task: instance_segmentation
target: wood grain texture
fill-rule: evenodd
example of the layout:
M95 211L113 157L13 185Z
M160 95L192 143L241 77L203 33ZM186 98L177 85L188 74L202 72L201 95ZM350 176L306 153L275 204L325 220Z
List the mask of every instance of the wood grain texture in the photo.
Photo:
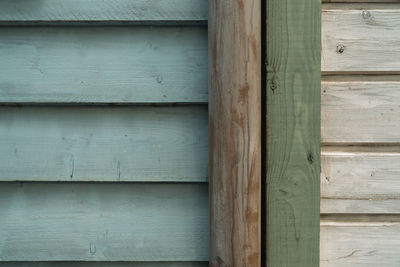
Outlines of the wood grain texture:
M400 143L400 81L396 80L386 81L370 79L366 77L358 77L357 80L346 80L346 78L340 76L336 78L322 81L321 115L322 117L322 142L331 143Z
M158 24L173 23L178 24L199 23L206 24L207 20L207 0L160 0L156 1L140 0L131 1L129 0L102 0L98 1L88 0L71 0L67 1L59 0L44 0L40 1L22 0L2 0L0 3L0 25L46 25L78 23L85 24L133 23L138 24Z
M337 147L335 151L322 151L321 195L321 213L360 214L374 213L385 214L396 214L400 213L400 197L399 190L400 186L399 182L400 172L400 154L399 148L391 149L387 152L380 151L385 147L370 147L367 152L360 148L344 149L346 151L339 151Z
M208 193L207 184L153 184L137 183L123 184L99 183L95 184L81 183L68 184L64 183L3 183L0 188L0 260L5 261L207 261L209 236L208 223Z
M328 198L369 199L386 199L393 198L400 199L400 153L350 152L327 152L323 151L322 154L321 193L321 197Z
M256 267L260 266L261 246L261 202L260 198L261 186L261 1L253 0L209 0L209 112L210 164L210 225L211 229L210 246L210 266L247 266Z
M267 167L267 253L266 258L268 267L282 266L289 267L311 267L319 265L319 219L320 179L320 73L320 20L321 10L320 1L314 1L302 0L296 1L268 0L267 5L266 51L267 55Z
M320 267L361 267L374 266L397 267L400 265L400 245L399 241L400 237L400 224L398 221L394 222L373 222L373 218L369 217L366 222L342 222L338 221L330 222L326 222L322 221L321 226L321 260Z
M205 262L61 262L56 262L0 262L0 267L207 267L209 263Z
M202 27L36 27L5 27L1 29L0 48L0 102L7 103L155 103L164 102L168 103L183 102L207 103L208 99L207 80L207 29Z
M390 5L366 4L352 5L352 10L345 4L337 4L324 7L322 14L322 71L327 72L400 72L400 4L395 4Z
M377 198L356 199L352 198L346 199L347 198L342 199L336 198L331 199L327 198L321 198L321 214L400 214L400 199L394 198L385 198L381 199Z
M155 181L206 182L208 178L208 163L207 106L158 107L138 106L120 106L116 107L102 106L45 106L29 107L1 106L0 111L0 181Z

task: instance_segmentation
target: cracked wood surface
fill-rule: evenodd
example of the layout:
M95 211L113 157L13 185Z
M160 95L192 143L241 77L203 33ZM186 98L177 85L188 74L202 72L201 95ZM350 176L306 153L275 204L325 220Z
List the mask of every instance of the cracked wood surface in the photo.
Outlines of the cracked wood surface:
M260 224L261 150L261 21L261 1L255 0L209 0L209 126L210 160L210 266L239 266L259 267L260 263L261 228Z

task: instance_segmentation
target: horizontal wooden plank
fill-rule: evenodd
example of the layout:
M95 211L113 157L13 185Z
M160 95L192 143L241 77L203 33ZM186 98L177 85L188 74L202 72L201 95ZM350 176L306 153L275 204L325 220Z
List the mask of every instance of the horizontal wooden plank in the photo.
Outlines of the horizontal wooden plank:
M320 210L321 214L400 214L400 199L371 199L342 199L336 198L330 199L326 198L322 198L320 204Z
M393 198L400 199L400 153L367 153L363 152L359 153L355 152L323 152L321 165L322 169L321 178L321 196L328 198L342 198L365 199L384 199Z
M130 22L152 24L171 22L178 23L206 23L207 19L207 0L160 0L156 1L140 0L131 1L129 0L112 0L104 1L82 0L73 0L65 1L61 0L43 1L17 0L2 0L0 3L0 25L25 25L29 24L40 25L74 22L78 22L87 24L91 23Z
M322 151L321 171L321 213L359 213L357 214L370 213L391 214L400 213L400 147L377 147L361 148L357 147L353 148L334 148L325 147Z
M0 188L0 260L5 261L207 261L209 236L208 223L208 185L175 183L158 184L132 183L126 184L116 183L3 183Z
M400 265L400 256L399 252L400 248L400 222L395 222L327 222L321 221L320 248L320 267L364 267L375 266L396 267Z
M0 262L0 267L208 267L208 262Z
M363 76L348 80L340 76L336 77L335 76L323 80L322 85L321 114L321 128L322 142L329 143L400 143L400 80L391 80L387 81L377 80Z
M208 122L206 106L153 107L145 106L119 106L114 108L107 106L40 106L32 107L0 106L0 181L161 181L207 182L208 178Z
M382 4L361 4L349 6L345 4L324 5L322 16L322 71L325 72L389 72L400 72L400 4L395 4L388 5Z
M207 72L207 29L202 27L34 27L5 27L1 29L0 48L0 73L0 102L5 103L154 103L165 102L172 103L179 102L206 103L208 99Z

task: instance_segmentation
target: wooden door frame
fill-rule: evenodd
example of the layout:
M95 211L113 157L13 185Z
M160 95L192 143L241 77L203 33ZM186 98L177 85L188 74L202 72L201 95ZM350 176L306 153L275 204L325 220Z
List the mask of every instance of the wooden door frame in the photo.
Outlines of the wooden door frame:
M210 153L210 266L225 266L314 267L319 266L320 133L320 92L321 4L319 0L266 0L234 0L209 0L209 143ZM266 7L266 21L262 22L262 7ZM261 44L263 31L266 44ZM261 196L261 185L266 193ZM266 259L261 263L262 253ZM266 203L263 211L261 203ZM265 221L261 222L263 212Z

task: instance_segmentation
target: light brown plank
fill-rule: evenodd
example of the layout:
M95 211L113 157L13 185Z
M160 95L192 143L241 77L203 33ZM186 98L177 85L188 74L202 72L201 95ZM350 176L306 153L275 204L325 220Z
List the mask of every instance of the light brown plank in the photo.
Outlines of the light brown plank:
M261 1L255 0L235 0L229 1L209 0L209 120L210 162L210 266L247 266L256 267L260 266L261 244L261 202L260 198L261 178Z
M377 72L400 72L400 4L394 4L389 5L381 4L354 4L352 5L342 4L325 5L322 14L322 72L363 72L368 71Z
M369 143L373 142L394 143L400 143L400 81L392 78L394 77L388 77L389 81L382 81L382 79L375 79L362 76L348 79L342 76L336 76L325 79L322 83L321 113L322 125L321 134L323 143Z

